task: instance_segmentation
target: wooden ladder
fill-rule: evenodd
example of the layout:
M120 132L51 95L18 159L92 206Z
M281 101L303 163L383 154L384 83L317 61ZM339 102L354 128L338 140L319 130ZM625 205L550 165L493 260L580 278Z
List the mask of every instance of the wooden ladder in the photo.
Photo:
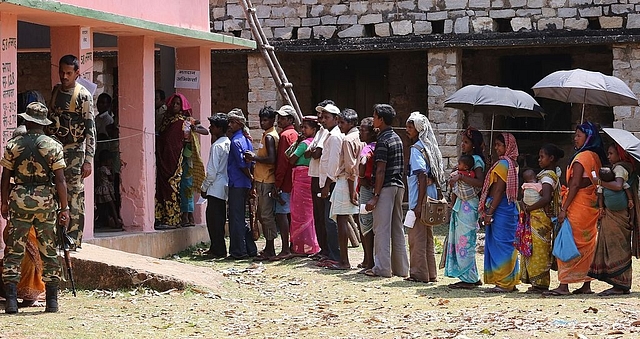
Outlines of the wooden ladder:
M284 71L281 66L275 54L274 47L269 44L257 17L255 8L252 4L250 0L240 0L240 3L243 8L246 18L255 40L258 48L265 60L272 76L275 82L279 92L286 102L294 108L296 112L294 116L297 125L300 125L302 120L302 113L297 100L293 91L293 84L289 82Z

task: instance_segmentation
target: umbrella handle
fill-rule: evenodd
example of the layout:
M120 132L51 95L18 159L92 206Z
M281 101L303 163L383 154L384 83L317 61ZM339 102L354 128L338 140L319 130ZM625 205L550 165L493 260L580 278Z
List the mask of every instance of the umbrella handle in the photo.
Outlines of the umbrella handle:
M580 124L583 124L584 122L584 115L585 105L583 102L582 107L581 117Z

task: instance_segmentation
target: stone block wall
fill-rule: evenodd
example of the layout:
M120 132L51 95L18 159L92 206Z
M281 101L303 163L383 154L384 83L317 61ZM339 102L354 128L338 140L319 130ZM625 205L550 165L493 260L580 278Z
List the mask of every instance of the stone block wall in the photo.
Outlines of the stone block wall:
M248 124L251 129L260 128L258 115L261 108L265 106L271 106L278 109L278 104L282 102L276 86L265 60L260 53L247 54L247 70L249 77L249 82L247 106Z
M467 34L472 33L559 30L610 29L631 29L640 28L640 3L636 0L459 0L418 0L408 1L386 0L352 1L336 0L254 0L253 4L267 37L286 40L404 36L417 36L441 33ZM210 0L211 8L212 31L223 32L247 38L252 38L241 5L236 0Z
M247 110L248 85L247 62L247 58L246 54L234 53L212 53L211 67L212 75L212 113L223 112L228 112L232 109L237 107L242 109L246 114Z
M459 110L444 107L444 100L460 88L462 83L461 65L461 61L462 54L460 49L433 49L428 51L428 72L427 76L428 88L428 100L429 110L428 117L432 124L434 129L440 131L437 135L438 141L443 158L446 158L445 167L452 168L457 165L459 138L459 133L457 129L462 126L463 112Z
M613 45L613 75L623 80L632 90L636 96L640 96L640 44L623 44L619 45ZM636 106L620 106L614 108L614 128L621 128L633 132L640 138L640 107Z

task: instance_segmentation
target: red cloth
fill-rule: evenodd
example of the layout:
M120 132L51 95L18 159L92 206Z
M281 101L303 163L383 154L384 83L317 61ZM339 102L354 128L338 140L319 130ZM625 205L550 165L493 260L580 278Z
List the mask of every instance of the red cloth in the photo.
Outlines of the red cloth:
M286 193L291 193L292 189L292 171L293 165L289 164L289 159L284 152L298 139L298 134L292 124L282 130L280 133L279 141L277 149L276 168L275 177L275 184L276 188L281 190Z

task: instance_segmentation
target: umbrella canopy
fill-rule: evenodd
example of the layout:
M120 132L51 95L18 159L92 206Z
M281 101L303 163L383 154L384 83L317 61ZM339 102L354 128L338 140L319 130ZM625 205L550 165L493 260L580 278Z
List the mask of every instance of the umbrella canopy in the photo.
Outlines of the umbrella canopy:
M444 106L459 109L470 112L478 112L513 117L533 117L540 118L544 117L543 109L533 97L525 92L504 87L500 87L488 85L467 85L457 91L444 101Z
M535 96L556 100L569 103L575 103L590 104L609 107L620 106L634 106L638 105L638 100L636 96L626 84L617 77L605 75L599 72L588 71L580 69L565 71L557 71L546 76L533 86Z
M603 131L610 136L613 140L638 161L640 161L640 140L636 137L630 132L625 130L613 128L603 128Z

